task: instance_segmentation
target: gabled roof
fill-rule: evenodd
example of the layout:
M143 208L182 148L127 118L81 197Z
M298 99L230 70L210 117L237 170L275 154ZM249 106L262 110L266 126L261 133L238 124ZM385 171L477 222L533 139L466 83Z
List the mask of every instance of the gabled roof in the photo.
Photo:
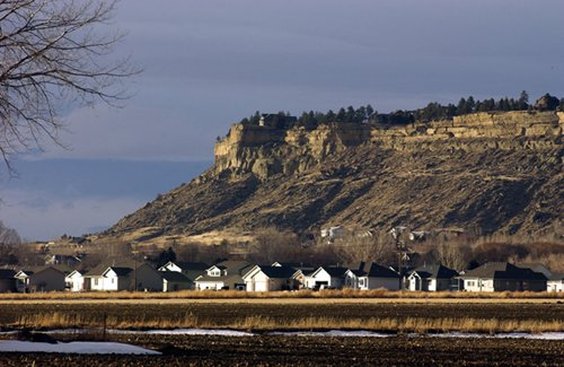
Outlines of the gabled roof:
M347 270L353 274L358 277L362 276L366 276L367 274L367 272L363 270L357 269L349 269Z
M342 277L349 269L344 267L336 266L322 266L312 273L312 276L318 273L322 269L326 271L331 277Z
M500 279L508 279L545 280L547 279L544 274L532 271L531 269L518 267L509 263L499 262L489 262L491 263L486 263L475 269L469 270L459 278L477 278Z
M425 265L417 268L410 273L412 274L416 273L420 277L424 279L430 279L428 278L439 279L451 279L459 274L454 270L444 266L441 264L433 264L431 265Z
M227 260L214 265L223 270L227 270L227 274L230 275L237 274L241 275L243 274L245 269L252 267L252 266L253 265L246 261L236 260Z
M128 276L132 271L133 273L133 269L126 267L112 267L114 266L110 267L104 271L104 275L110 270L111 270L119 277L123 277Z
M76 269L74 270L65 276L68 277L69 277L76 273L81 275L84 276L85 272L85 271L76 270Z
M173 264L179 267L183 272L188 271L200 270L203 271L211 267L207 264L202 262L200 262L169 261L168 263L163 266L167 266L169 264Z
M163 271L165 272L160 272L161 276L165 279L170 282L184 282L188 283L191 281L184 274L180 272L168 271Z
M287 279L291 278L295 272L296 271L294 268L286 266L265 266L267 267L262 267L260 268L262 272L270 278Z
M45 266L41 269L35 272L31 275L29 276L32 277L37 276L37 275L50 270L53 270L63 275L64 276L66 276L67 273L65 271L61 270L55 266L54 265L52 266Z
M399 278L399 274L394 271L388 267L383 266L376 263L372 263L369 270L367 275L368 277L383 278Z

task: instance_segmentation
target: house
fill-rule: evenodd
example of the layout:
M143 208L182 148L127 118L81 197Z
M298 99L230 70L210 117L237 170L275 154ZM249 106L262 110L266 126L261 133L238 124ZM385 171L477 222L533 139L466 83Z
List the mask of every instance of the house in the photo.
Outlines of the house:
M162 278L162 292L168 292L177 291L189 289L193 286L193 282L185 276L182 272L172 271L161 271L160 274Z
M314 289L335 288L342 288L344 284L345 279L345 273L347 272L348 268L336 266L321 266L310 275L308 281L308 288Z
M84 275L84 289L94 291L113 291L132 290L134 286L133 268L126 266L109 266L105 264L101 264Z
M368 273L364 270L365 264L361 263L358 269L349 269L345 272L344 277L344 287L352 289L360 289L359 286L359 278L364 276Z
M177 272L181 272L189 282L188 287L190 288L184 288L186 285L179 285L180 289L194 289L194 282L197 277L205 273L206 269L210 267L209 265L201 262L176 262L170 261L158 269L158 270L162 272L168 272L166 271Z
M118 291L131 290L135 283L133 277L133 269L128 267L121 267L111 266L106 269L102 274L102 278L103 288L102 290L107 291Z
M375 289L400 290L400 275L394 270L392 268L383 266L376 263L372 263L368 271L364 274L358 277L358 289L365 290Z
M65 289L72 292L77 292L85 290L85 281L84 277L85 271L73 270L72 272L65 276Z
M28 279L28 290L32 292L65 291L65 279L66 275L65 272L53 266L47 266L31 274Z
M311 276L317 267L310 268L308 267L304 267L300 268L297 268L294 273L292 277L295 283L295 287L298 289L310 289L314 288L315 284Z
M458 278L462 280L462 286L465 291L478 292L511 291L546 291L547 287L547 279L545 275L527 268L521 268L511 264L502 262L490 262L461 274Z
M32 275L35 271L32 267L27 269L23 269L17 272L14 276L14 277L16 281L16 290L21 293L26 293L30 291L30 286L29 288L31 274Z
M195 286L195 289L202 290L245 290L246 286L242 276L251 269L252 265L245 261L225 261L212 266L205 270L205 273L197 277L194 282Z
M84 282L83 283L83 290L88 291L104 291L104 279L103 275L104 271L109 267L105 264L101 264L92 269L84 274L83 275Z
M247 291L265 292L296 289L296 282L293 277L296 272L296 269L289 266L280 265L262 266L257 264L242 277L245 283Z
M547 291L550 292L564 292L564 273L553 273L547 281Z
M14 277L16 274L15 270L9 269L0 269L0 293L13 292L17 291L16 290L16 278Z
M410 272L407 277L408 289L412 291L439 291L458 290L459 288L458 284L459 280L455 278L459 274L454 270L439 264L434 264L432 265L425 265Z
M163 291L163 281L162 272L160 272L152 266L146 263L143 263L134 269L131 275L131 280L134 285L135 290L140 291Z

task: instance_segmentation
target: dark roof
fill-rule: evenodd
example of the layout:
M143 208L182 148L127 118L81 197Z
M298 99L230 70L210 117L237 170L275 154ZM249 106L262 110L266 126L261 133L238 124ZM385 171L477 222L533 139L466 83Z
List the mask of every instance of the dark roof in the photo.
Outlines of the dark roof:
M262 272L270 278L291 278L296 271L294 268L286 266L267 266L263 267L261 266L260 268Z
M351 271L351 272L357 276L364 276L368 274L363 270L348 269Z
M203 274L205 274L205 269L203 270L192 270L182 271L183 275L185 275L188 280L193 281L199 276Z
M390 278L399 278L399 274L394 271L388 267L383 266L373 262L368 273L368 277Z
M133 269L126 267L117 267L111 266L113 267L110 267L116 274L118 277L123 276L128 276L133 270Z
M441 264L434 264L430 265L426 265L415 269L412 273L417 273L421 278L450 279L458 275L458 272L450 268L446 267Z
M348 268L336 266L328 266L322 268L332 277L340 277L344 275L348 269Z
M173 261L174 264L181 268L183 272L188 271L200 270L203 271L209 268L211 266L207 264L202 262L179 262Z
M521 268L511 264L502 262L489 262L491 263L486 263L479 267L468 271L460 277L463 278L480 278L503 279L517 279L540 280L545 280L547 279L545 275L541 273L535 272L527 268Z
M244 270L250 270L250 269L253 265L246 261L232 260L228 260L214 265L221 269L227 271L228 276L237 274L240 275L244 274L246 271Z
M180 272L166 271L164 272L160 272L161 276L165 279L170 282L185 282L189 283L191 281L184 274Z
M57 272L62 274L63 276L67 274L67 273L59 268L53 265L54 266L45 266L41 269L36 271L32 274L30 275L32 278L38 274L42 274L41 273L49 270L53 270Z

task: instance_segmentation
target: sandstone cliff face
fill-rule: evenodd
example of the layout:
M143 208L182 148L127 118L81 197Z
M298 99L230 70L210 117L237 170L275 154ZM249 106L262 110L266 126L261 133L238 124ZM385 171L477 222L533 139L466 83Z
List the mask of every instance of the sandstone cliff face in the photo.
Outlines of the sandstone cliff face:
M301 128L278 130L266 127L233 125L227 136L215 145L215 165L195 180L174 190L120 221L111 231L117 234L148 226L162 228L162 233L177 234L201 233L227 228L238 232L260 227L272 226L299 231L317 230L321 226L338 225L383 229L396 225L405 225L422 229L455 226L482 233L532 233L552 229L562 220L563 184L561 136L564 123L564 113L545 113L511 112L506 113L482 113L456 117L452 120L385 129L362 125L343 124L334 126L322 126L310 132Z

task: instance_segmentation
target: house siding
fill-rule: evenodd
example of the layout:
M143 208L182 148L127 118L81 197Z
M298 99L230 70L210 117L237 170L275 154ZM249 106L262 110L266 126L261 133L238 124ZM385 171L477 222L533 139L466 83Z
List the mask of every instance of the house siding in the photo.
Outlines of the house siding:
M39 272L35 273L30 277L29 286L32 291L37 292L59 291L63 291L65 288L65 274L55 269L51 268L47 268Z
M163 281L162 277L157 270L146 264L140 266L135 270L133 275L137 290L146 291L159 291L159 292L163 290Z
M399 290L399 279L397 278L387 278L371 277L367 277L367 282L366 289L380 289L395 290Z
M550 292L564 292L564 281L562 280L550 280L548 281L547 282L547 291Z

